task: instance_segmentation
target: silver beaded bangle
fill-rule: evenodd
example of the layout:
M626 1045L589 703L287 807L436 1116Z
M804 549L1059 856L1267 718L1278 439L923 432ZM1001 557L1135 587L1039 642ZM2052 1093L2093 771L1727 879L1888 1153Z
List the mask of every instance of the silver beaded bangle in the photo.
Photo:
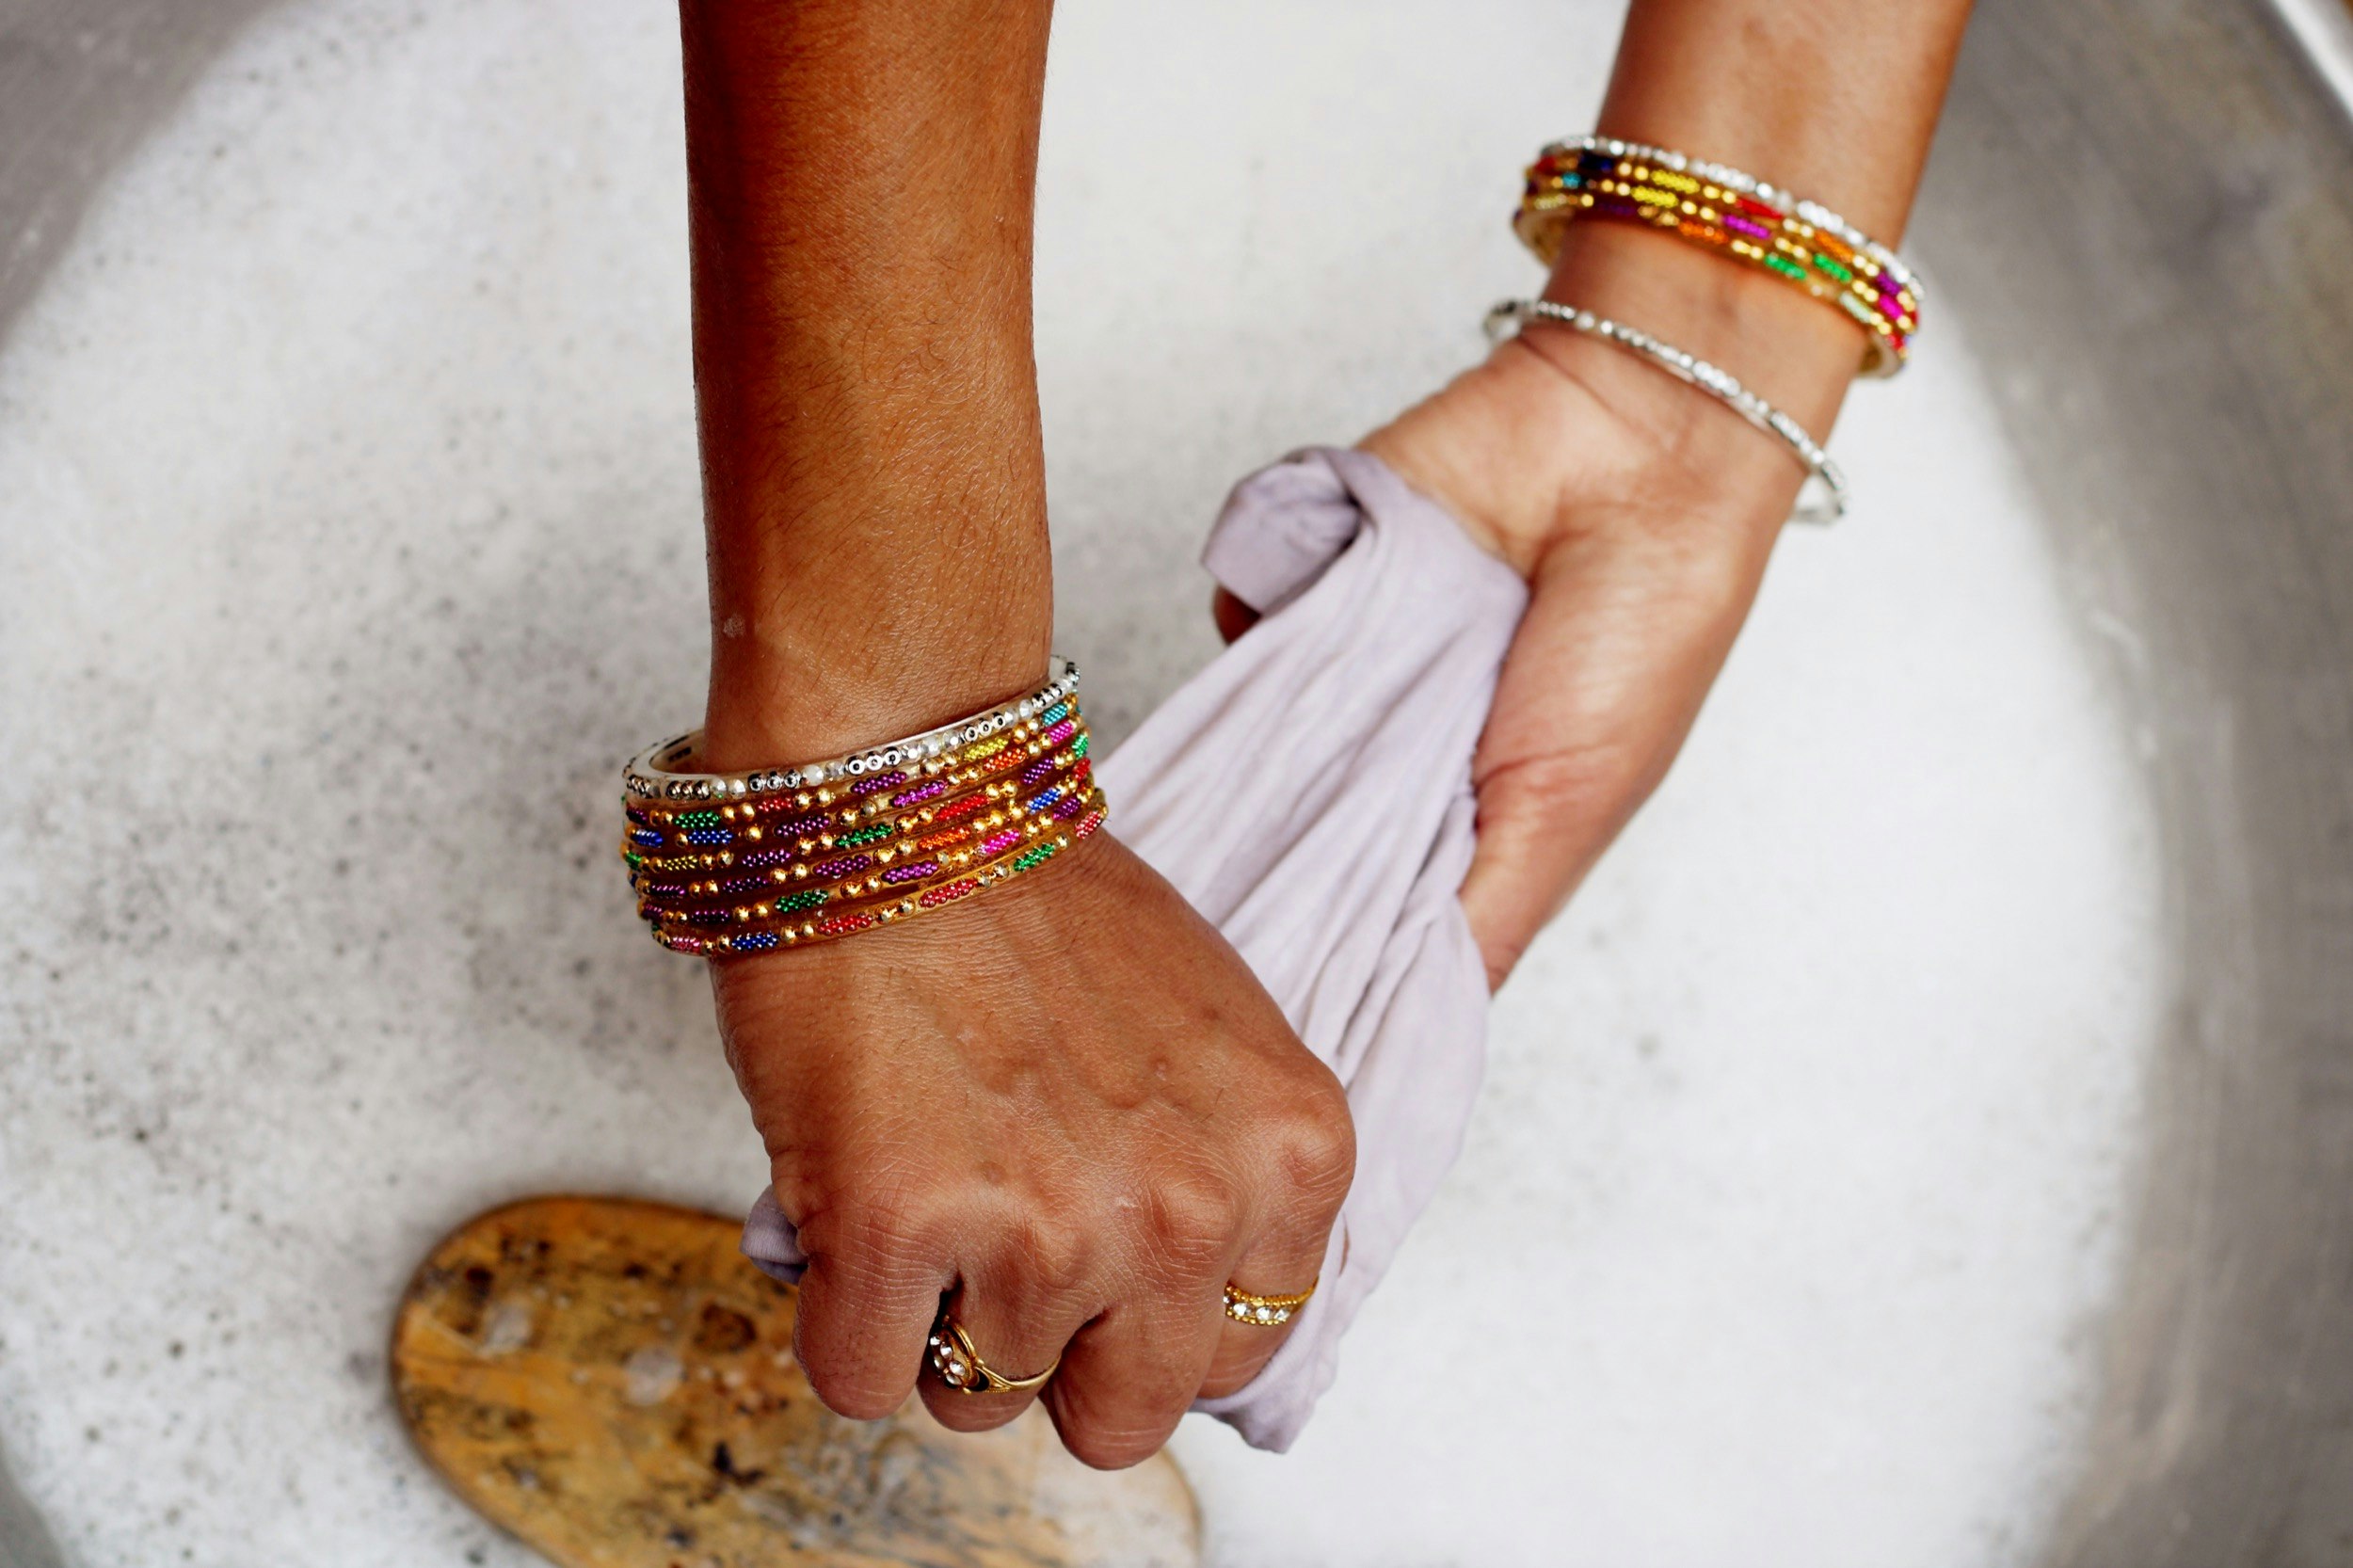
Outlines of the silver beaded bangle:
M1639 356L1673 376L1718 399L1756 428L1783 442L1807 470L1809 480L1818 484L1818 492L1811 498L1802 496L1790 514L1790 521L1817 524L1833 523L1845 514L1850 493L1843 474L1822 447L1791 417L1751 392L1727 371L1641 331L1583 310L1545 300L1512 299L1500 302L1486 314L1485 328L1490 340L1499 340L1507 324L1523 326L1533 320L1558 325L1610 343Z
M697 730L657 743L631 760L625 768L625 792L632 799L674 801L735 799L852 779L936 759L1023 722L1076 693L1080 671L1070 661L1055 655L1049 662L1048 682L1028 695L935 729L842 756L792 767L731 774L687 773L671 771L696 755L704 732Z

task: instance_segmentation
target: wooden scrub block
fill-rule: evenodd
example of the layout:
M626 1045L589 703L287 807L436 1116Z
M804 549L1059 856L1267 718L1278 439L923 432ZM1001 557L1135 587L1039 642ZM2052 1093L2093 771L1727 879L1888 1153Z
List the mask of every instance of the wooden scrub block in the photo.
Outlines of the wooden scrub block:
M953 1434L932 1421L916 1400L882 1422L847 1421L821 1406L791 1352L795 1292L758 1272L739 1253L737 1219L632 1199L561 1196L529 1199L482 1214L442 1241L420 1267L400 1305L390 1358L397 1402L419 1449L463 1499L565 1568L766 1568L780 1563L939 1568L1198 1568L1198 1511L1180 1471L1165 1454L1125 1473L1096 1473L1067 1456L1040 1410L993 1433Z

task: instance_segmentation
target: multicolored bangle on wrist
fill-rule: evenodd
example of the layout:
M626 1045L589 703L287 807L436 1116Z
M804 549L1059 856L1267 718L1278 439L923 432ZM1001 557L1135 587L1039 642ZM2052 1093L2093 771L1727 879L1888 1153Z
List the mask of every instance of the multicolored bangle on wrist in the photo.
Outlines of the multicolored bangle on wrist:
M1865 376L1890 376L1904 367L1919 321L1923 292L1920 282L1890 248L1862 233L1835 213L1738 170L1658 147L1588 135L1547 146L1529 168L1513 227L1521 238L1548 266L1557 262L1566 226L1584 217L1641 222L1767 271L1843 312L1869 333L1863 369Z
M992 856L976 852L937 858L903 868L910 873L904 882L888 885L881 876L845 888L805 888L756 905L696 911L678 916L648 917L656 941L672 950L712 956L746 954L817 942L915 916L1033 869L1097 830L1105 815L1099 791L1072 798L1073 813L1063 821L1045 815L996 836L1004 845Z
M1079 683L1078 666L1057 655L1049 663L1048 681L1030 694L918 735L816 762L729 774L674 772L679 763L691 760L702 738L699 731L678 736L648 748L624 768L625 795L632 801L727 801L840 785L845 780L870 791L888 786L884 775L975 746L1075 694Z
M712 956L750 953L821 941L919 915L1035 868L1099 829L1108 807L1093 777L1091 738L1075 698L1079 671L1058 657L1044 686L1022 697L919 735L814 763L726 775L676 772L698 748L699 732L648 747L625 771L626 830L621 849L642 915L665 948Z
M1092 764L1064 751L1040 758L1051 769L1031 784L999 782L936 809L925 808L840 835L821 831L803 837L769 840L744 851L716 850L703 867L665 871L640 859L632 868L632 882L647 917L680 916L720 905L740 910L756 902L830 890L833 897L881 889L915 879L918 869L935 857L958 867L1007 846L997 841L1030 819L1062 808L1092 789ZM814 896L795 908L827 901Z
M1075 704L1066 701L1046 711L1037 722L1047 728L992 740L955 761L945 759L920 771L931 776L908 787L856 801L850 792L825 787L737 804L668 809L626 806L629 826L624 844L633 869L646 862L655 871L684 871L727 864L760 848L815 838L824 847L886 840L890 824L917 819L926 822L981 808L988 800L1037 784L1058 768L1086 760L1091 743L1077 718ZM962 766L977 754L986 760Z

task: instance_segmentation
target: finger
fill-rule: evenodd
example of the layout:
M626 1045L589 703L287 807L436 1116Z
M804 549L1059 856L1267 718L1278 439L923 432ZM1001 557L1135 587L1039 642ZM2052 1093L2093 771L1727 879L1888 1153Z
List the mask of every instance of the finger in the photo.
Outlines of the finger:
M1096 1303L1062 1285L1054 1276L1066 1273L1032 1248L1007 1248L998 1263L967 1276L949 1300L949 1313L987 1368L1011 1381L1024 1381L1057 1365L1071 1340L1092 1316ZM942 1425L957 1431L985 1431L1010 1422L1040 1397L1037 1389L968 1393L955 1388L929 1366L919 1386L926 1407Z
M1337 1272L1343 1244L1339 1228L1329 1224L1310 1240L1303 1236L1270 1237L1252 1246L1234 1266L1229 1283L1235 1292L1273 1303L1320 1288L1328 1272ZM1257 1375L1296 1328L1305 1305L1287 1310L1270 1304L1263 1319L1255 1305L1238 1301L1229 1308L1222 1296L1220 1327L1212 1361L1197 1392L1198 1398L1216 1399L1240 1390Z
M1337 1079L1322 1068L1319 1092L1302 1096L1284 1113L1270 1119L1255 1140L1265 1164L1261 1173L1273 1198L1257 1224L1242 1233L1242 1246L1223 1275L1217 1348L1197 1397L1218 1398L1237 1390L1255 1378L1289 1336L1305 1304L1295 1298L1311 1293L1327 1269L1335 1269L1346 1242L1337 1218L1354 1179L1355 1144L1353 1113Z
M1457 897L1494 990L1501 985L1540 930L1559 912L1640 804L1643 791L1626 781L1624 771L1606 759L1591 768L1582 758L1545 758L1490 774L1479 786L1476 851Z
M1083 1463L1104 1470L1135 1465L1160 1450L1193 1400L1216 1352L1222 1311L1218 1287L1205 1283L1176 1294L1154 1288L1117 1303L1082 1328L1071 1341L1043 1400L1066 1448Z
M913 1389L922 1368L927 1336L952 1271L911 1226L829 1210L801 1225L799 1237L810 1261L798 1291L794 1352L820 1400L835 1413L856 1419L878 1419L899 1409Z
M1606 573L1570 550L1547 561L1505 663L1473 771L1479 800L1478 844L1459 897L1493 984L1498 986L1537 932L1559 909L1668 770L1722 663L1755 584L1751 563L1736 562L1705 572L1671 550L1657 551L1659 560L1616 561Z

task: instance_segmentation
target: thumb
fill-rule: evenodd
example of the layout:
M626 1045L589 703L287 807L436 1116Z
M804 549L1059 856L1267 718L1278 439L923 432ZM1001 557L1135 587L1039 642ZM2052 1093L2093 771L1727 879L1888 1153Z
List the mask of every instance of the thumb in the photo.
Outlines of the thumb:
M1559 912L1648 793L1647 782L1618 760L1583 753L1529 758L1497 767L1478 782L1477 844L1458 898L1483 959L1491 989L1499 988L1536 935Z

